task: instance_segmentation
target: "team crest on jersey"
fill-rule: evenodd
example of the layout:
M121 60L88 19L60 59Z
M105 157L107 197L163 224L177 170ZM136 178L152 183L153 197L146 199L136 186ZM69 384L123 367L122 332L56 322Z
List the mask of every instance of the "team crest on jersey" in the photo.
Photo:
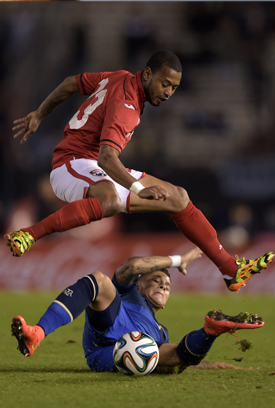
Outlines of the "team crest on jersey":
M91 171L90 174L94 176L99 176L103 177L108 175L101 169L95 169Z
M74 293L73 290L69 289L71 288L67 288L62 292L67 296L72 297L73 293Z

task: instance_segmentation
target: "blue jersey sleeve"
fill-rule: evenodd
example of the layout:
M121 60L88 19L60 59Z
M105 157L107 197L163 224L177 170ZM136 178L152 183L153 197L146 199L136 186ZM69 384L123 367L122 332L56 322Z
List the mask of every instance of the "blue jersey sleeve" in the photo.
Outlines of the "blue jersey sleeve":
M152 308L151 305L149 307L148 304L149 302L145 296L143 296L138 292L137 287L138 278L130 285L128 287L119 285L116 280L114 274L112 281L114 285L118 291L120 295L122 300L133 304L140 305L141 305L147 308Z
M112 282L117 289L120 294L122 294L129 293L133 291L137 291L136 287L138 280L138 278L130 285L128 287L119 285L116 280L115 275L115 273L112 279Z

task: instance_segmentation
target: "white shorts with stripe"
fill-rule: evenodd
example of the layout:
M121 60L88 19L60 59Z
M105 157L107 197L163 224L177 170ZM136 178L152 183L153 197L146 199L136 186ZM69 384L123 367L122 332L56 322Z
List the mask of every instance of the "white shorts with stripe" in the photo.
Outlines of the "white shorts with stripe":
M123 204L123 212L130 212L130 191L114 181L99 167L96 160L84 159L77 159L66 163L60 167L53 170L50 175L50 179L51 185L56 196L63 201L67 202L71 202L85 198L88 190L89 186L103 181L107 181L113 183ZM145 173L138 171L128 169L129 173L138 180L145 176Z

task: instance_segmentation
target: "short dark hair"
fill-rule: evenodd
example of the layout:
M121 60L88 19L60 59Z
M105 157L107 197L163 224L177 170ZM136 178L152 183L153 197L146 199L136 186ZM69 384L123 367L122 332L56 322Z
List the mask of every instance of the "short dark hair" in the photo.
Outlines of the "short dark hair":
M165 273L170 279L171 280L170 274L168 270L168 269L165 268L161 270L160 271Z
M146 67L150 67L153 73L154 73L162 68L162 66L166 66L172 69L177 72L182 72L182 66L178 56L171 51L167 50L160 50L153 54L148 61L146 65Z
M161 272L165 273L169 278L171 282L171 277L169 272L168 269L164 268L162 269L157 270L160 272ZM141 274L138 279L139 279L154 272L156 272L157 272L158 271L153 271L153 272L149 272L148 274Z

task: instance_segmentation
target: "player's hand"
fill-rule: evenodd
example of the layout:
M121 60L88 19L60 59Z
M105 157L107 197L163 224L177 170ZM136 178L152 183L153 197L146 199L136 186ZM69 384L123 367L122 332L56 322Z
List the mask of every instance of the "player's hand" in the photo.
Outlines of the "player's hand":
M25 117L20 119L18 119L13 122L16 126L15 126L11 129L18 132L14 135L14 138L20 137L24 134L23 138L20 142L20 144L22 144L36 131L39 126L41 122L37 117L36 111L34 111L30 113Z
M184 275L188 274L187 273L186 266L192 261L201 257L203 252L197 247L195 248L181 256L182 262L179 268L177 269Z
M141 190L138 194L139 197L143 199L154 200L165 200L170 197L166 190L161 187L157 185L155 186L153 186L147 187Z

